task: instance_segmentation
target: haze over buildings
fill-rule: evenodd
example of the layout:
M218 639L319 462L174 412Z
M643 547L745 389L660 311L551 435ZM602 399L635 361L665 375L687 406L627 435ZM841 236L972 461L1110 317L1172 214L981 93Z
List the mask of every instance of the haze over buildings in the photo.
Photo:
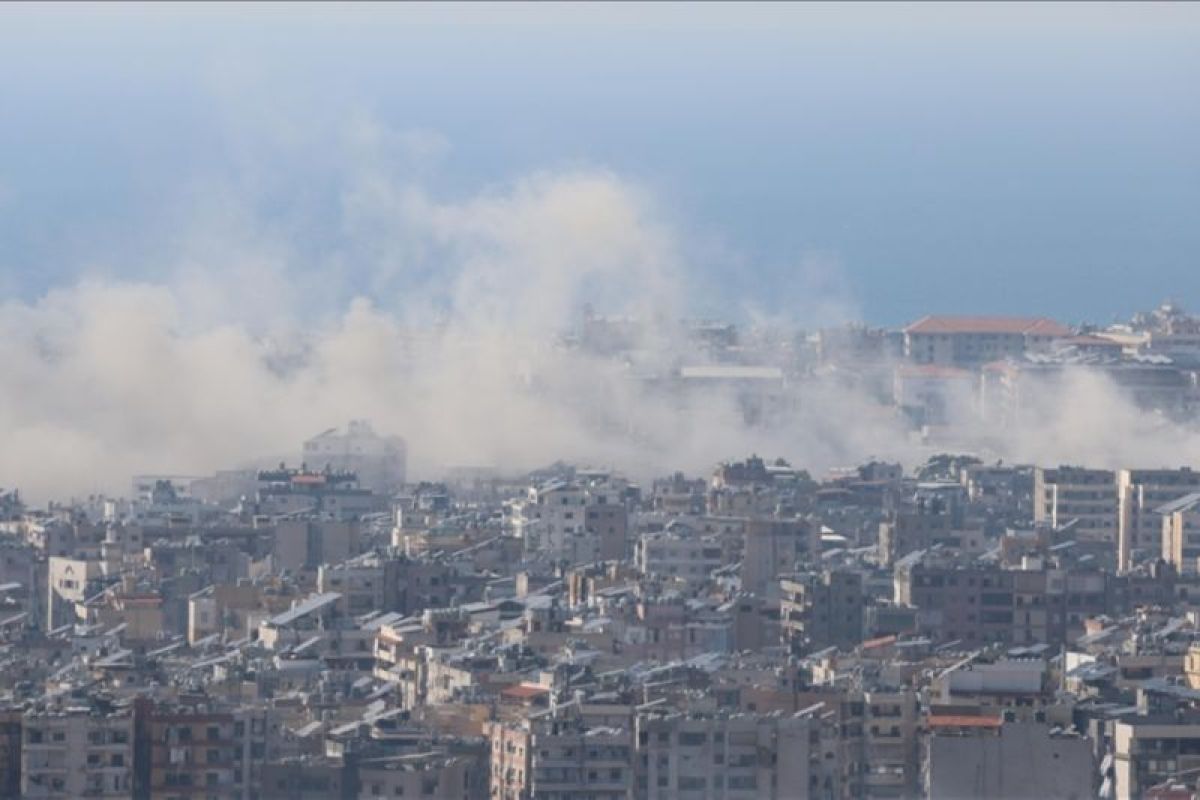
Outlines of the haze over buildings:
M0 7L0 798L604 800L994 798L1200 800L1200 104L1200 7L1184 4L310 5Z

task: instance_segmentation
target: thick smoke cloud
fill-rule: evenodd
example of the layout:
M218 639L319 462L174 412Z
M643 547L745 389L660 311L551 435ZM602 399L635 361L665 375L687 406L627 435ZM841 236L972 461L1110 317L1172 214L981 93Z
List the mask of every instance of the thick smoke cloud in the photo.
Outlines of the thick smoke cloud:
M296 228L258 220L256 208L228 189L204 193L164 280L89 279L30 301L11 300L0 307L0 360L5 390L0 395L0 486L16 486L35 499L125 490L131 474L150 472L200 474L258 457L293 457L304 437L355 417L409 440L412 474L430 478L452 465L490 465L515 472L563 459L621 468L641 478L678 469L700 471L721 459L756 451L816 469L878 456L913 463L926 455L896 414L865 393L828 379L800 386L798 403L766 426L747 426L734 396L718 393L681 397L649 389L634 376L659 373L699 358L672 323L687 313L693 284L686 238L642 186L600 169L544 171L454 201L439 200L412 174L402 178L369 159L352 159L338 202L339 245L323 258L311 258L292 240ZM1142 414L1095 375L1081 377L1022 429L997 438L984 428L990 450L1005 458L1116 464L1181 463L1200 455L1197 439ZM575 323L584 304L641 321L632 364L560 346L558 336ZM828 324L848 306L844 286L826 260L804 283L815 319L771 318L774 325ZM391 143L426 160L446 149L434 135L404 135ZM366 123L353 135L355 149L375 149L384 133ZM739 310L732 286L729 296L706 299L706 305Z

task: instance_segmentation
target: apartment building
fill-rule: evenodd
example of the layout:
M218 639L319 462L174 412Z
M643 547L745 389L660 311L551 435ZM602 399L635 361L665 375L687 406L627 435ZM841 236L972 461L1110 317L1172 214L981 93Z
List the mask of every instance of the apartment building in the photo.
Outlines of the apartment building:
M1097 796L1097 771L1088 740L1080 736L1054 733L1043 723L1005 722L1001 719L966 715L953 715L930 719L931 732L926 743L925 797L931 800L961 800L968 797L1001 800L1023 800L1027 798L1050 800L1079 800Z
M1114 471L1068 466L1062 466L1055 468L1034 468L1033 513L1035 523L1058 527L1073 523L1071 537L1083 541L1116 544L1119 530L1119 494Z
M862 762L867 770L863 780L863 796L872 800L911 797L915 793L919 780L919 749L918 734L920 719L920 705L916 694L911 688L891 687L865 691L863 695L863 747Z
M1189 467L1176 469L1122 469L1116 474L1119 501L1118 570L1125 573L1136 564L1158 558L1162 552L1162 538L1163 524L1156 510L1191 493L1200 491L1200 474Z
M147 721L149 745L149 768L148 783L150 800L189 800L200 797L210 800L241 800L241 792L235 785L235 766L234 755L236 747L233 715L228 713L210 713L203 709L160 708L152 711Z
M919 630L943 641L959 640L969 647L988 642L1021 644L1066 642L1083 633L1083 622L1089 617L1106 613L1112 592L1107 574L1098 571L1049 569L1036 560L1027 561L1025 569L1002 569L992 566L947 563L923 559L923 554L915 553L898 562L895 574L895 599L898 604L916 607Z
M616 725L597 724L586 718L577 704L531 714L515 723L492 723L489 728L491 759L490 797L494 800L625 800L633 785L634 743L627 716Z
M974 366L1011 356L1015 357L1045 349L1052 341L1072 335L1070 329L1052 320L1043 318L942 316L927 316L904 328L904 352L907 359L916 363L950 366Z
M21 797L33 800L76 800L83 797L106 798L129 798L134 790L134 716L130 708L116 708L108 705L83 704L26 712L22 735L21 770Z
M359 797L364 798L457 798L471 798L475 789L473 770L477 769L476 759L437 752L420 752L386 757L364 759L358 763Z
M863 640L864 600L862 575L858 572L835 570L797 574L781 579L780 622L782 640L792 653L801 655L832 646L847 649L857 646Z
M527 556L571 565L626 558L629 520L627 511L620 496L622 487L605 482L588 484L563 481L552 481L545 484L529 488L524 499L511 505L511 517L514 533L523 540Z
M1180 774L1195 774L1200 768L1200 717L1193 713L1149 715L1118 720L1113 729L1114 800L1140 800L1150 788Z
M1174 566L1180 575L1195 575L1200 567L1200 493L1193 492L1162 506L1156 510L1162 519L1162 559Z
M649 709L638 715L636 729L638 752L636 785L632 796L641 800L742 800L773 798L791 800L820 796L825 766L811 744L816 724L810 719L792 716L718 713L710 714L657 713Z
M756 517L746 521L742 539L742 559L740 573L743 589L762 596L775 596L779 589L778 580L782 574L792 572L812 559L819 550L819 536L809 521L802 519L781 519L765 517Z
M666 531L641 534L635 547L635 565L643 575L676 578L692 585L699 585L708 580L713 570L720 568L724 562L724 552L720 541L714 537L699 537L669 526Z

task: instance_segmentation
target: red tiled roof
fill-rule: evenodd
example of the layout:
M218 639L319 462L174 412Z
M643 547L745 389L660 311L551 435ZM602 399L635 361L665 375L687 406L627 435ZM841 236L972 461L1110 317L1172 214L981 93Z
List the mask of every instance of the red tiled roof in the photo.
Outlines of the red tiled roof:
M1002 726L1002 719L998 717L982 715L943 715L939 716L929 716L928 721L929 727L933 728L942 727L967 727L994 728Z
M905 328L905 333L940 334L973 333L984 334L1014 334L1062 337L1071 335L1070 329L1048 318L952 316L935 316L931 315L918 320Z

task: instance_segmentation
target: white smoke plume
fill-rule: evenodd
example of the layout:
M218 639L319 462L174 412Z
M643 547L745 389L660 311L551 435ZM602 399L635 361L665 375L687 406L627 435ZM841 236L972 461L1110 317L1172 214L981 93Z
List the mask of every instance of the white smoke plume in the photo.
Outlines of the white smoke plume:
M630 377L641 371L662 372L694 357L670 323L688 312L690 286L686 240L644 187L603 170L585 168L540 172L460 200L439 200L411 175L401 178L371 160L351 160L338 209L343 246L325 259L310 258L288 240L296 229L256 223L255 209L233 190L209 191L189 212L201 222L186 230L164 280L86 279L32 301L11 300L0 307L0 486L19 488L34 499L126 490L130 474L143 473L201 474L264 456L294 456L303 438L352 418L370 418L378 430L408 439L414 476L435 477L447 466L471 464L519 471L562 459L609 465L643 478L677 469L701 471L721 459L757 452L815 469L881 456L912 464L923 455L897 414L864 393L830 381L810 381L774 426L748 427L732 397L719 394L675 400ZM1173 464L1197 459L1199 440L1148 419L1105 382L1091 375L1070 388L1030 426L993 444L1000 456L1049 462ZM633 365L560 347L556 338L578 320L583 304L643 321ZM808 270L806 304L819 319L773 318L774 324L827 323L850 304L824 260ZM424 159L442 156L446 146L433 135L405 135L391 143ZM386 133L364 122L352 137L355 148L375 148ZM735 286L719 304L738 308Z

